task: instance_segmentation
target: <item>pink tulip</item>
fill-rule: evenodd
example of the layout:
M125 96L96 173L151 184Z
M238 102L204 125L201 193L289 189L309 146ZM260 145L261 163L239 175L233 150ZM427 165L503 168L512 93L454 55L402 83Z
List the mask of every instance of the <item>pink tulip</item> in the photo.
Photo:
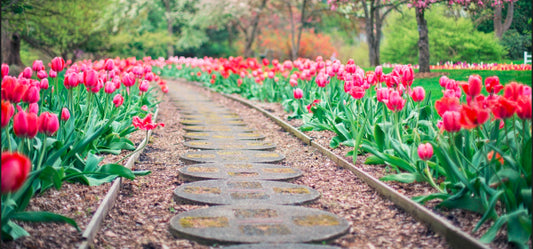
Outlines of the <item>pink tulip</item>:
M40 60L36 60L33 62L32 69L33 71L37 72L41 71L45 69L44 66L43 62Z
M22 96L22 100L27 103L37 103L40 99L40 87L36 86L31 86L24 92L26 93Z
M7 75L9 74L9 66L7 65L8 64L2 63L1 68L1 74L2 78Z
M19 112L14 116L13 121L13 130L15 135L19 137L33 138L37 134L39 127L39 119L37 115L38 114L23 111L19 108Z
M413 101L418 102L424 100L425 96L425 91L423 87L417 86L412 89L411 96L413 100Z
M56 72L60 72L64 69L65 65L65 62L63 58L60 57L56 57L52 59L51 64L51 68Z
M64 86L68 89L74 88L74 87L78 86L79 82L79 77L77 73L68 73L65 75L64 82Z
M381 87L376 89L376 96L378 101L383 103L387 100L388 100L391 90L392 89L388 88Z
M294 88L293 94L295 99L301 99L303 97L303 93L302 89L298 88L296 88L295 90Z
M98 76L96 71L92 69L88 69L90 70L85 70L83 73L83 82L85 86L89 89L97 86L98 82Z
M22 73L22 77L27 78L28 78L28 79L32 77L33 72L31 68L30 67L26 67L23 71Z
M45 70L41 70L37 72L37 76L39 79L43 79L48 77L48 76Z
M123 75L122 82L125 85L123 86L129 87L133 86L135 83L135 75L132 73L126 73Z
M457 111L447 111L442 115L443 121L443 129L449 132L456 132L460 131L461 127L460 120L461 114Z
M168 93L169 90L167 85L166 84L161 86L161 91L164 93Z
M22 154L18 152L1 152L1 193L8 193L17 191L23 184L25 181L27 176L31 169L31 162L29 158Z
M50 68L49 75L51 78L56 78L57 76L57 72L51 69Z
M39 85L40 89L44 89L45 90L49 88L49 82L47 78L45 78L41 80Z
M31 113L38 114L39 112L39 105L36 103L31 103L30 105L29 103L28 112Z
M114 61L111 59L106 59L104 65L104 69L107 71L112 71L114 68Z
M39 117L39 121L40 125L39 128L39 132L47 135L48 136L52 136L59 128L59 121L57 115L49 112L43 112Z
M114 92L116 90L115 85L113 82L109 81L105 83L104 90L105 93L110 94Z
M420 144L418 147L418 154L421 160L430 160L433 155L433 148L431 144L430 143L426 143L424 144Z
M113 99L113 102L117 108L123 104L124 100L124 98L120 95L122 94L116 94Z
M139 84L139 89L141 92L145 92L148 91L150 85L149 82L150 81L144 80Z
M388 108L394 112L402 110L404 107L406 100L401 97L398 91L392 91L389 96L389 97L385 103Z
M61 120L66 121L68 121L70 117L70 113L68 109L65 107L63 108L62 109L61 116Z
M349 94L355 99L360 99L364 97L365 92L364 88L357 86L355 86L351 88Z

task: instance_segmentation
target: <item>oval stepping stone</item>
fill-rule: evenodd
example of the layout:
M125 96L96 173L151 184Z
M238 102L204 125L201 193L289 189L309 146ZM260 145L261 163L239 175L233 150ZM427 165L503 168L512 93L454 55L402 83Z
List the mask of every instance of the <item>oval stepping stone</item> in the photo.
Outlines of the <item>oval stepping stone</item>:
M227 205L217 206L185 212L173 217L170 222L170 232L175 236L197 240L206 243L286 243L317 242L335 238L347 232L350 226L347 221L331 213L316 209L294 206L270 205L264 204L260 205Z
M232 140L261 140L265 139L265 136L257 133L251 132L242 133L236 132L231 133L223 132L187 132L184 136L184 138L188 139L205 140L225 140L223 141Z
M189 152L185 154L180 156L181 159L186 161L203 163L210 162L244 162L269 163L278 162L284 159L285 157L279 153L268 151L235 150L211 150L209 151L201 151Z
M179 169L180 177L191 180L206 179L228 179L230 178L235 179L258 180L287 180L296 178L302 175L301 171L297 169L280 165L270 164L248 163L207 163L205 164L196 164L184 167Z
M182 120L179 122L185 125L201 125L205 126L212 125L221 125L240 126L244 126L247 124L243 122L245 121L239 120L220 120L222 119L216 120L188 119L184 119L186 120Z
M240 140L228 141L217 139L219 140L195 140L184 142L184 145L191 148L209 150L272 150L276 148L276 147L273 143L264 141Z
M174 190L174 200L177 202L184 201L218 205L245 204L252 202L257 205L261 203L285 205L289 204L301 204L315 200L319 198L320 194L315 190L306 186L283 182L273 181L251 180L243 180L227 179L225 180L209 180L199 181L183 184Z
M215 113L207 114L202 114L196 113L194 114L186 114L182 115L182 118L185 119L221 119L236 120L240 120L240 116L239 116L235 114L213 114Z
M289 243L284 244L264 243L262 244L246 244L230 246L222 247L224 249L342 249L339 247L331 246L327 245L307 244L300 243L296 244L295 243L287 244Z
M192 126L183 126L184 131L194 131L203 132L207 131L216 132L249 132L253 131L253 129L246 127L239 126L221 125L209 125L203 126L199 125L196 125Z

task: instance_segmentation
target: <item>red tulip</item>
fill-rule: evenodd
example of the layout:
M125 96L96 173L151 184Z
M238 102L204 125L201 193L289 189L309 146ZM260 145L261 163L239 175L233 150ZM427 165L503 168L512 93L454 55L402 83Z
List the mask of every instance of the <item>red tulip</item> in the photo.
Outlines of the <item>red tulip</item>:
M32 65L32 70L36 72L42 71L43 70L44 72L44 65L42 61L40 60L35 60Z
M141 120L138 116L133 117L133 119L132 123L134 127L144 130L151 130L157 127L158 126L164 127L164 124L162 123L152 123L152 118L151 114L148 114L145 118Z
M433 155L433 148L431 144L430 143L426 143L424 144L420 144L418 147L418 154L421 160L430 160Z
M12 104L8 101L1 100L1 128L3 128L7 126L14 113L14 108Z
M438 114L442 117L445 112L448 111L459 111L460 108L459 99L458 99L454 97L444 97L435 102L435 107L436 109Z
M488 120L489 116L489 112L487 109L483 109L476 106L466 105L462 105L460 111L461 116L460 121L461 124L463 128L467 129L471 129L476 127L484 123Z
M425 96L425 89L423 87L417 86L412 89L411 96L413 100L413 101L418 102L424 100Z
M294 88L293 94L295 99L301 99L303 97L303 93L302 89L298 88L296 88L295 90Z
M390 88L377 88L376 91L376 96L378 101L381 102L385 102L389 97L391 90Z
M49 112L43 112L39 117L39 121L40 125L39 128L39 132L40 132L47 135L48 136L52 136L59 128L59 121L57 115Z
M503 87L500 83L498 76L494 76L490 77L487 77L485 80L485 85L486 91L492 94L493 94L497 93L503 89Z
M532 103L531 96L523 95L519 97L517 103L518 107L517 112L518 117L525 120L526 119L532 119Z
M489 162L493 160L493 157L495 157L495 160L499 161L502 165L504 164L504 160L499 153L496 152L496 154L494 151L490 151L487 155L487 158Z
M2 152L1 157L1 192L4 193L15 192L22 186L25 181L27 176L31 169L31 162L28 157L24 155L17 152Z
M167 85L166 84L161 86L161 91L164 93L168 93L169 90Z
M120 95L122 94L116 94L113 99L113 102L117 108L123 104L124 100L124 98Z
M1 68L1 74L2 78L7 75L9 74L9 66L7 65L8 64L2 63Z
M385 102L386 106L391 110L394 112L402 110L404 107L406 100L401 97L398 91L392 91L389 96L389 97Z
M34 138L37 133L39 129L39 119L37 115L38 114L23 111L19 108L19 112L14 116L13 121L13 130L15 135L19 137Z
M308 112L311 113L312 113L312 107L313 107L318 103L320 103L320 100L319 99L315 99L311 104L307 106Z
M77 73L68 73L66 74L65 75L64 82L64 86L68 89L74 88L74 87L78 86L79 82L79 77Z
M66 121L68 121L70 117L70 113L68 109L65 107L63 108L62 109L61 116L61 120Z
M455 111L447 111L442 115L443 121L443 129L449 132L456 132L460 131L461 128L460 121L461 116L459 112Z
M481 76L477 75L471 75L470 77L469 75L468 83L461 83L461 88L462 86L464 93L473 98L481 93L482 85L482 81Z
M513 116L517 108L517 106L515 102L508 99L504 97L500 97L494 104L492 107L492 112L497 119L504 119L509 118Z
M516 82L512 82L504 86L504 97L511 101L517 101L518 97L523 94L523 87L525 86Z
M56 72L61 72L65 67L65 62L63 58L59 57L56 57L52 59L51 64L51 68Z
M145 80L149 81L153 81L155 77L154 73L152 72L150 72L145 75Z

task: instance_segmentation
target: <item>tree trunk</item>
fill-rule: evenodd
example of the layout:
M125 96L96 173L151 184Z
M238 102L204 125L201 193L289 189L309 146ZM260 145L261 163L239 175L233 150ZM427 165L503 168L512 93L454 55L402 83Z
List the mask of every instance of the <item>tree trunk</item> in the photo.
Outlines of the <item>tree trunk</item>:
M294 18L292 9L292 5L290 1L288 1L286 2L289 13L290 23L290 32L291 30L290 37L290 59L294 61L296 59L297 53L298 52L296 48L296 33L295 29Z
M416 8L416 18L418 26L419 38L418 42L419 56L418 65L419 63L419 72L430 72L430 67L429 63L430 59L429 46L428 32L427 23L424 16L424 9Z
M171 15L171 9L169 0L163 0L167 17L166 19L167 23L167 30L169 37L172 37L173 33L173 21ZM167 45L167 54L168 58L174 56L174 48L173 44L172 39L171 40Z
M301 38L302 32L305 25L305 16L306 12L305 12L307 1L308 0L303 0L303 2L301 12L301 20L298 32L297 42L296 43L295 54L293 55L294 59L297 59L299 51Z
M508 5L506 18L502 24L502 13L503 3L501 4L496 5L494 11L494 19L493 19L495 35L499 40L501 40L504 33L510 28L513 18L514 7L514 3L509 1Z
M244 53L244 57L247 58L252 56L252 49L251 49L257 33L258 31L258 25L259 21L262 11L266 5L267 0L262 0L261 6L260 7L252 23L252 30L248 37L247 35L246 37L246 41Z
M11 66L14 65L20 67L21 70L24 66L21 60L20 54L21 38L19 34L15 32L16 33L11 33L5 30L2 30L2 63L5 63Z
M369 8L368 10L368 6L366 1L361 1L365 16L365 29L367 41L369 48L369 57L370 65L373 66L377 66L378 64L378 60L377 58L375 45L376 43L376 38L374 34L374 24L375 8L373 0L370 4L370 10Z

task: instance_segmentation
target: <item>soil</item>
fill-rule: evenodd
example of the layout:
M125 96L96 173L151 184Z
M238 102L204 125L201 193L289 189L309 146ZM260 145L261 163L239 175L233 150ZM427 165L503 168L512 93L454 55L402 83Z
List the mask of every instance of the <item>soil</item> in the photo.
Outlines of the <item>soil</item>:
M310 187L321 193L321 198L305 206L331 212L348 220L351 225L349 233L328 244L345 248L449 248L444 239L385 199L349 171L341 168L313 148L304 144L257 111L200 87L169 80L168 84L170 92L162 97L157 122L164 122L166 127L155 129L145 150L134 166L137 170L151 170L152 174L125 181L114 206L105 220L94 242L96 248L207 248L219 245L203 245L193 241L174 237L168 230L169 221L174 215L194 209L209 207L205 205L196 205L174 202L172 196L173 190L185 182L178 177L178 169L186 166L179 159L180 155L196 150L183 146L185 132L179 122L182 116L171 99L173 94L179 94L179 87L193 88L208 96L216 103L222 104L241 116L247 126L266 136L266 140L278 145L274 151L287 157L280 164L303 170L303 176L290 182ZM60 190L51 190L32 199L28 209L56 212L74 218L83 231L111 184L93 187L67 182ZM76 248L81 240L81 234L69 225L42 223L20 223L32 236L12 242L3 242L2 248ZM481 216L468 212L433 209L439 214L451 220L453 224L469 233ZM388 182L397 191L411 197L433 192L429 186L423 183L403 184ZM378 178L389 173L385 166L367 165L363 164L365 157L360 155L355 165ZM288 116L279 104L255 103L287 121ZM327 147L333 134L327 131L317 132L306 132L322 145ZM511 248L506 242L505 232L500 232L497 238L490 246L494 248ZM337 155L345 155L351 148L341 147L333 150ZM137 143L141 142L143 133L132 136ZM473 235L479 238L488 227L485 227ZM105 161L115 161L120 156L107 156ZM290 120L293 126L301 126L301 120ZM432 208L437 204L433 202L427 205Z

